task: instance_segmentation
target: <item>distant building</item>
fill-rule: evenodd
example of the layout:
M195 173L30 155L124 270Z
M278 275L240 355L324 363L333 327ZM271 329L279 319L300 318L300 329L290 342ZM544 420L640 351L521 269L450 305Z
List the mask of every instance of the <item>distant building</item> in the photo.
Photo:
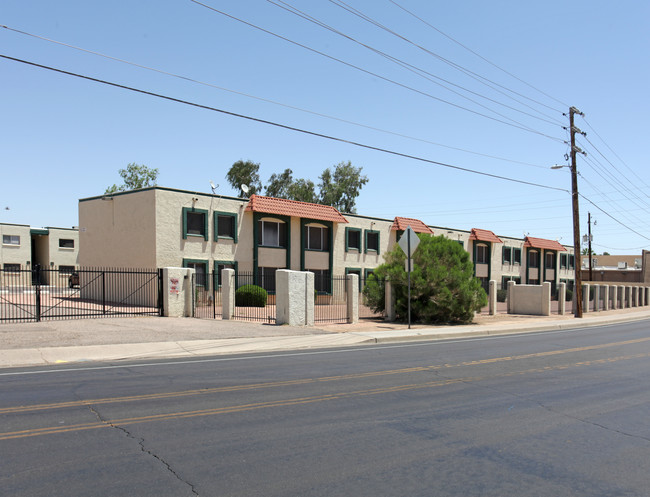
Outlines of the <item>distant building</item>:
M581 255L581 274L584 282L637 283L650 283L650 271L648 271L650 260L650 252L643 250L641 255L591 255L591 276L590 273L590 257L586 255Z
M358 274L362 282L378 266L384 262L384 257L409 226L416 232L445 236L460 243L474 261L475 273L486 289L491 278L505 288L509 279L524 284L540 284L548 280L554 289L560 281L573 285L575 264L572 247L566 247L553 240L501 237L486 229L463 230L430 226L417 219L398 217L385 219L338 212L334 207L255 195L249 199L186 191L160 187L150 188L81 199L79 205L80 246L79 263L84 266L140 267L192 267L197 271L197 281L203 281L200 275L232 268L237 272L252 272L259 284L273 290L275 269L311 270L322 283L321 291L326 291L327 275Z
M79 234L76 228L71 229L50 227L42 228L34 228L27 225L10 224L0 223L0 233L2 240L0 247L0 267L2 267L2 276L6 277L23 270L32 270L37 264L43 268L57 268L57 274L45 273L42 283L54 285L67 284L69 274L73 272L79 263Z

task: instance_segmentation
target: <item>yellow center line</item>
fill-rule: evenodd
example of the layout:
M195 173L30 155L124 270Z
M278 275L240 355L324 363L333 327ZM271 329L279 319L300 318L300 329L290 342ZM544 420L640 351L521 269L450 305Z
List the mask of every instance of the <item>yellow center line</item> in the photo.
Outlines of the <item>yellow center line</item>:
M56 426L0 433L0 441L5 440L57 434L118 426L125 426L149 422L166 421L244 412L253 410L291 406L349 398L445 386L460 383L471 383L494 378L565 370L570 368L596 365L649 357L650 353L640 353L632 355L600 359L555 366L549 366L519 371L511 371L488 376L481 376L452 379L445 379L413 384L409 384L346 392L342 392L312 396L220 407L216 408L125 418L64 426Z
M391 370L384 370L316 378L307 378L291 380L219 387L172 392L167 392L118 397L98 398L55 403L15 406L0 408L0 414L4 414L94 405L177 398L218 393L231 392L268 388L274 388L324 382L338 381L390 375L404 374L479 365L492 364L534 358L546 357L635 344L650 341L650 337L638 339L588 346L512 356L501 357L451 364L435 365L414 367Z

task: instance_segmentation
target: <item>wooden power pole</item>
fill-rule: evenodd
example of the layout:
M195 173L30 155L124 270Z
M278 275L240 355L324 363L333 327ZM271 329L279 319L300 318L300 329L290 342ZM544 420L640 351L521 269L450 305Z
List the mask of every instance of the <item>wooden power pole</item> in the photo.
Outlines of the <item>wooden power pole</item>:
M574 125L574 114L583 115L579 110L572 106L569 110L571 150L570 155L571 160L572 194L573 221L574 237L574 260L575 282L574 294L575 298L574 311L575 318L583 318L583 309L581 263L581 242L580 237L579 212L576 153L582 151L576 146L575 139L576 132L581 133Z

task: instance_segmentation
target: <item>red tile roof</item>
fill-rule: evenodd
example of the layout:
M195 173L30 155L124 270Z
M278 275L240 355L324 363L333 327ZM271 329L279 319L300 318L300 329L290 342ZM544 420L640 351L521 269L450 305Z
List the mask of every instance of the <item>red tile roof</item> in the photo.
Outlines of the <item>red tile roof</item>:
M426 224L419 220L411 218L399 217L395 217L391 230L400 231L405 231L409 225L413 231L417 233L422 233L435 234Z
M335 208L331 206L310 203L292 200L262 196L253 194L250 198L245 211L249 211L311 219L315 220L330 221L340 223L348 223L347 219Z
M480 241L496 243L504 243L497 235L495 235L492 231L480 229L472 228L469 238L469 240L473 240Z
M567 251L567 249L557 241L531 237L525 237L524 248L533 248L548 249L560 251Z

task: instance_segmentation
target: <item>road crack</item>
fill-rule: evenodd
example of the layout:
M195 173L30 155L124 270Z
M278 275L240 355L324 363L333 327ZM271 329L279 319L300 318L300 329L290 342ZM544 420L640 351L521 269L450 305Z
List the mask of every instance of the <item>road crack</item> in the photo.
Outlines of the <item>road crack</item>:
M127 437L137 442L142 452L154 458L165 467L168 472L181 482L189 487L193 495L200 496L194 485L184 479L172 468L170 464L161 457L145 447L145 440L142 438L134 436L130 431L123 427L112 423L102 417L98 411L89 405L88 408L96 417L100 422L124 433Z

